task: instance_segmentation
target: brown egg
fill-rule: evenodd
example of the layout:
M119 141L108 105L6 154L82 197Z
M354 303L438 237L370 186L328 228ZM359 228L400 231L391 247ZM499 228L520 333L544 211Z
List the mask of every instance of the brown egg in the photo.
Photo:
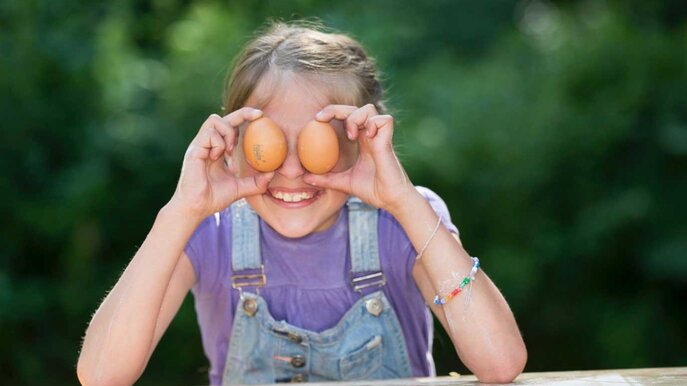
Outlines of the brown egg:
M270 119L266 117L262 117L251 122L246 129L243 138L243 151L247 162L258 171L265 172L276 170L285 161L287 150L287 145L285 137L281 129Z
M298 155L302 165L310 172L316 174L323 174L328 172L336 165L339 155L339 142L335 130L330 124L313 120L308 123L300 132L297 145Z

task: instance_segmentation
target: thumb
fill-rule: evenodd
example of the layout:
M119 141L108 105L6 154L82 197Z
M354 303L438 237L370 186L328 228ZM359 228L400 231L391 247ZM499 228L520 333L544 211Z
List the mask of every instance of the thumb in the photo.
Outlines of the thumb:
M270 172L266 173L262 173L252 176L237 179L237 185L238 189L237 196L238 194L237 200L244 197L252 195L261 194L267 190L267 186L271 180L274 176L274 172Z
M307 183L317 187L332 189L338 190L348 194L352 194L352 191L350 183L350 169L342 172L332 172L320 175L308 173L302 179Z

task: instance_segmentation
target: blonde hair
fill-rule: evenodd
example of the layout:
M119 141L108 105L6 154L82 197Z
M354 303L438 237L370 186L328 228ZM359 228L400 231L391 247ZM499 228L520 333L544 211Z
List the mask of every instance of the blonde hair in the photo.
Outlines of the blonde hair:
M347 35L326 31L323 25L318 21L299 20L290 22L276 21L269 21L266 27L258 31L255 37L247 43L239 54L234 58L232 68L227 77L223 107L226 114L243 107L261 80L269 73L278 75L291 73L316 81L326 88L330 103L360 106L370 103L374 105L380 114L386 114L387 110L375 60L367 55L361 44ZM260 109L269 102L269 97L259 101Z

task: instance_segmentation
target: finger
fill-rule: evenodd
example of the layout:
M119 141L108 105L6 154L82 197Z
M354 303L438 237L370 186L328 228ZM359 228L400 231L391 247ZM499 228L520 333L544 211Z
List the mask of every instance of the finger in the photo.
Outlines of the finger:
M203 159L216 159L217 151L212 149L219 148L220 143L224 143L221 147L223 152L229 144L225 141L225 137L228 133L229 129L226 123L222 122L220 117L215 114L208 117L201 126L195 138L192 140L191 145L208 150L207 155L196 154Z
M365 129L367 120L371 117L378 115L376 108L373 104L368 104L352 112L346 120L346 128L349 135L352 140L358 138L359 132L360 130ZM368 137L372 137L369 134L368 132Z
M395 175L397 170L402 170L400 163L394 152L392 140L393 134L393 117L389 115L379 115L370 118L366 124L366 131L373 132L375 136L368 141L368 145L371 151L371 155L374 162L383 175Z
M206 126L196 136L189 146L186 153L186 157L190 157L202 160L204 161L210 159L215 161L224 150L226 146L222 137L213 127Z
M237 199L252 195L261 194L267 190L267 186L271 180L274 176L274 172L270 172L266 173L262 173L251 176L237 179L237 183L238 195Z
M318 187L338 190L352 195L352 191L350 183L350 177L351 169L341 172L332 172L321 175L306 173L303 177L303 181L311 185Z
M359 108L355 106L345 105L337 105L333 104L327 106L316 114L316 119L322 122L327 122L333 119L344 120L354 111Z
M234 139L236 135L236 129L231 126L228 121L216 114L211 114L200 129L213 129L219 133L225 143L225 150L229 155L233 149L234 143Z
M386 142L391 143L391 139L393 132L393 117L390 115L375 115L377 116L370 117L365 124L366 131L369 138L374 138L379 133L379 142Z
M208 130L208 138L209 142L206 147L209 151L209 156L210 160L215 161L221 156L225 149L226 145L222 136L213 128Z
M238 134L239 128L243 123L254 120L262 116L264 114L261 110L250 107L243 107L223 117L223 120L226 121L233 130L234 134L231 139L232 147L238 143Z
M345 105L328 105L316 115L316 120L323 122L328 122L334 119L345 121L351 113L352 113L359 108L355 106ZM355 139L351 135L349 130L346 130L348 138L352 140Z
M255 108L249 107L243 107L223 117L229 124L231 126L235 128L239 127L243 123L247 121L251 121L260 117L264 113L260 110Z
M184 160L200 160L204 162L209 156L209 152L207 148L192 142L189 146L184 156Z

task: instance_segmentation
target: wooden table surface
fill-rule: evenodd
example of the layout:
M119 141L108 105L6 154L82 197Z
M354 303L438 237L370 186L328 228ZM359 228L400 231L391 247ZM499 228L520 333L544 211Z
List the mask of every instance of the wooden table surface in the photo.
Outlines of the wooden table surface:
M557 386L570 385L687 385L687 367L670 367L664 368L627 369L607 370L524 373L517 377L513 385L553 385ZM417 378L376 381L309 383L309 385L344 386L360 386L364 385L377 386L405 385L420 386L450 386L479 385L475 377L470 375L453 377L449 376L442 376L430 378Z

